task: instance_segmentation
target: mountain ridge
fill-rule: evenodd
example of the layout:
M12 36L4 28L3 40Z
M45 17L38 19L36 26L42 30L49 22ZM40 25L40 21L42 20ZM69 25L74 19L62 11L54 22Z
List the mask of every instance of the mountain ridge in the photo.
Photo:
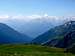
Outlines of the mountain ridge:
M0 41L1 45L3 43L22 43L29 42L31 38L25 35L18 32L7 25L3 23L0 23Z

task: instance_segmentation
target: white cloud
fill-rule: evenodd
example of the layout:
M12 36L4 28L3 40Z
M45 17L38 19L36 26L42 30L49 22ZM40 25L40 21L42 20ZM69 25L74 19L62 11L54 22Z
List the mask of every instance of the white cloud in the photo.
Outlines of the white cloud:
M30 19L35 19L43 17L39 15L33 15L29 16L25 16Z
M50 16L47 14L43 14L45 15L31 15L31 16L19 15L15 16L3 15L0 16L0 21L4 21L14 19L15 21L15 19L19 20L23 20L28 21L36 19L41 19L54 20L75 20L75 16L71 16L63 17L64 16L60 17L54 16Z
M0 18L0 22L2 22L7 21L10 17L11 16L5 15L1 15Z
M11 17L7 15L2 15L1 17L0 15L0 19L5 19Z

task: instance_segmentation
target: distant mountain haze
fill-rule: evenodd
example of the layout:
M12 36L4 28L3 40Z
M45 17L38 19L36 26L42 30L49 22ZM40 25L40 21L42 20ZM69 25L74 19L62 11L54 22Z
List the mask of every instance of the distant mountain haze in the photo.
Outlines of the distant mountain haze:
M9 25L9 26L23 34L25 34L33 38L34 38L42 34L52 28L59 25L63 24L65 21L64 20L66 19L60 19L62 18L58 19L57 17L57 19L53 17L45 16L44 17L32 19L28 20L27 18L23 19L11 19L11 18L3 23L5 23L5 24ZM25 21L25 19L26 19L26 20Z

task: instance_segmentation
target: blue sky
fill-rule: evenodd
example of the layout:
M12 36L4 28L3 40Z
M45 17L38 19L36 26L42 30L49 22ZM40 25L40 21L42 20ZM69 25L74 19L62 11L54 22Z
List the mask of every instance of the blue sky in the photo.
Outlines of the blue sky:
M62 16L71 15L75 15L75 0L0 0L0 15L12 15L10 16L15 15L20 15L18 14L25 15L37 15L35 14L40 15L47 14L51 16Z

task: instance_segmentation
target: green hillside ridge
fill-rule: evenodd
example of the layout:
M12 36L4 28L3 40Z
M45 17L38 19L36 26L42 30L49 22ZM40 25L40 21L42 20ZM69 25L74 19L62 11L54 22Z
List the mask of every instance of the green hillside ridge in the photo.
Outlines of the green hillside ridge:
M0 45L0 56L75 56L75 55L74 55L70 53L64 53L64 49L51 47L44 46L36 45L23 45L19 44L21 45L17 44L19 45Z

